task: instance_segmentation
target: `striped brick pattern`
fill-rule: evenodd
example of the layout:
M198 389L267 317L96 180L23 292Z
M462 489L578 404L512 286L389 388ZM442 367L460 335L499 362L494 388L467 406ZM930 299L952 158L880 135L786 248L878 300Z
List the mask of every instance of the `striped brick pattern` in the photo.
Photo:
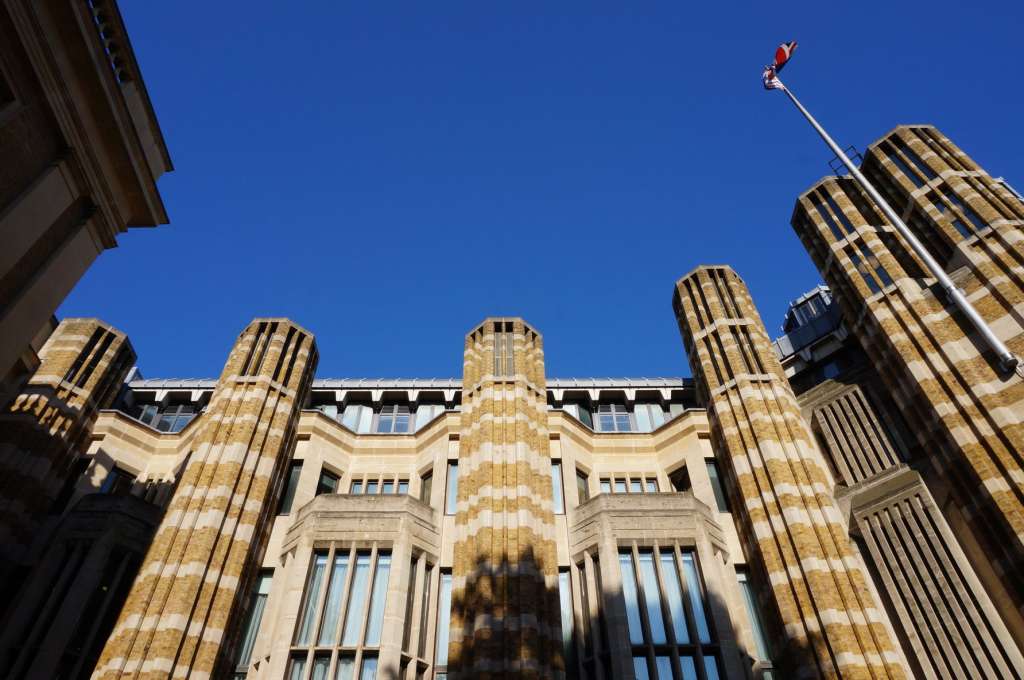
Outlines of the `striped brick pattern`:
M949 482L957 502L994 563L1019 612L1024 612L1024 381L1019 375L1003 373L967 321L947 305L906 245L848 178L826 178L800 197L791 222L841 306L851 330L878 365L881 376L939 474ZM1019 356L1024 352L1024 205L932 126L900 127L869 148L863 170L955 280L1000 338Z
M489 319L466 337L459 458L459 482L453 569L453 599L449 667L462 678L551 678L562 671L556 557L542 339L520 319Z
M124 334L97 319L72 319L62 321L40 352L41 365L0 417L0 573L0 577L11 565L23 561L40 522L44 518L82 449L97 411L111 404L136 356Z
M814 426L822 437L843 483L850 486L900 464L900 458L882 423L859 386L853 385L814 410Z
M907 675L884 613L873 599L864 571L831 493L831 484L797 402L743 281L728 267L700 267L678 282L673 303L694 376L704 397L718 456L731 468L738 505L739 525L766 569L787 639L789 658L783 661L794 677L863 678L901 678Z
M241 607L245 588L259 562L290 452L294 445L296 422L317 363L317 352L312 334L286 320L254 320L241 334L232 351L202 421L188 462L124 607L93 674L94 680L187 678L205 680L227 661L226 626Z

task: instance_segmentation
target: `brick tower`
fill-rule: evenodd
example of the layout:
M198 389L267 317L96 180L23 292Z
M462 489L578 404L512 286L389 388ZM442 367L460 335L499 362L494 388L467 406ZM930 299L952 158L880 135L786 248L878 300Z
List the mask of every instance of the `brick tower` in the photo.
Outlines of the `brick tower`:
M716 451L732 474L740 511L739 525L749 553L759 555L771 584L788 643L787 659L793 677L860 678L900 678L908 676L883 610L878 605L831 493L831 484L811 434L743 280L728 267L700 267L678 281L673 304L695 379L705 401Z
M296 424L318 360L313 335L285 319L254 320L240 335L226 363L179 483L117 622L92 676L98 680L130 678L210 677L225 662L222 651L225 630L258 566L267 530L295 438Z
M544 364L541 336L519 319L491 318L467 335L465 346L461 426L459 453L460 474L454 551L450 667L460 678L551 678L562 670L561 645L550 460L548 439Z

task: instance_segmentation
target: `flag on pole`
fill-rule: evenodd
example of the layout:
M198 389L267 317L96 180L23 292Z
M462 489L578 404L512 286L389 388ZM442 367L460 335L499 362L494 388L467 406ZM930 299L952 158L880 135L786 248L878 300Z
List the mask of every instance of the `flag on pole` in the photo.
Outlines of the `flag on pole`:
M766 66L763 72L762 77L763 84L765 89L784 89L782 83L777 79L777 75L789 60L797 46L797 41L790 41L780 45L776 50L773 63Z

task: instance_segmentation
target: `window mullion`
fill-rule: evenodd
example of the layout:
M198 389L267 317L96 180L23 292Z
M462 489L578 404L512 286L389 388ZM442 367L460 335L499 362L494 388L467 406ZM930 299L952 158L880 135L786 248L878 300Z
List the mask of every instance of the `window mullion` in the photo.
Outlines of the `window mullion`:
M649 672L654 665L653 642L653 636L647 611L646 601L646 595L639 557L639 549L636 541L632 541L630 550L633 576L637 593L637 600L636 604L641 623L644 655L647 659Z
M699 630L693 610L690 592L691 585L686 577L686 573L683 567L682 548L676 543L673 551L675 556L674 565L677 572L674 576L679 579L682 590L682 597L686 622L691 644L694 650L694 662L698 667L702 666L701 645ZM703 677L703 671L698 671Z

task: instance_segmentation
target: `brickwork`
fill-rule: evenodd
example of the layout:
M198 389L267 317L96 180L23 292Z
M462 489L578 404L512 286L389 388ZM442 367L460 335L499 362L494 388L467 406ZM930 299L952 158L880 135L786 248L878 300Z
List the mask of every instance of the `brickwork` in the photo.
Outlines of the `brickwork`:
M704 395L718 457L730 467L742 510L739 526L765 566L788 642L789 665L794 677L901 678L907 674L883 610L875 602L857 552L831 494L831 484L799 406L743 281L728 267L701 267L677 282L674 305L695 378Z
M452 619L449 665L460 678L551 678L562 668L550 459L548 438L542 338L520 319L489 319L466 337L459 458L459 482L453 567Z
M240 596L259 562L276 497L295 438L296 423L318 359L312 335L286 320L255 320L242 332L230 355L196 437L188 463L93 676L97 680L121 678L160 679L176 677L209 678L222 663L226 630L232 614L240 610Z
M66 319L58 326L41 351L39 368L4 410L0 420L0 575L24 561L36 532L86 443L90 428L98 410L111 404L136 356L124 334L95 319Z
M962 316L948 305L905 242L866 200L852 179L831 177L821 181L799 198L791 222L840 304L851 329L872 360L938 474L948 481L954 496L1019 611L1024 606L1024 385L1021 375L1001 371L993 355ZM999 337L1018 355L1024 354L1024 221L1024 205L932 126L899 127L870 148L862 169L959 285Z

